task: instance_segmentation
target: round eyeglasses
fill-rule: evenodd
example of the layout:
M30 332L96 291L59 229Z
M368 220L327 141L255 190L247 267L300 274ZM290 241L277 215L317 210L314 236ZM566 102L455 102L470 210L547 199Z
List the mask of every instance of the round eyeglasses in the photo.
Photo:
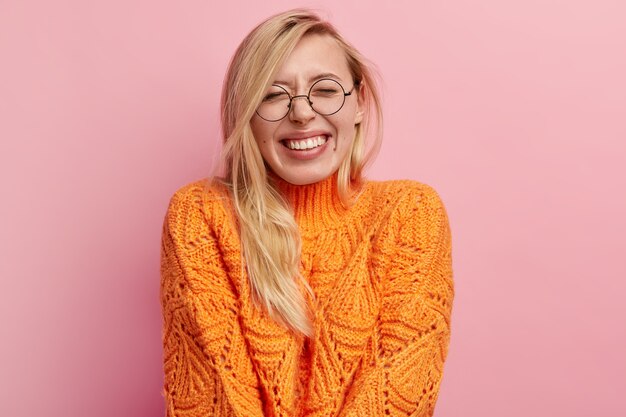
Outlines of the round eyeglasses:
M313 111L321 115L328 116L336 113L343 107L346 97L352 94L356 85L347 93L340 83L332 79L320 79L311 86L307 95L301 95L291 96L286 89L278 85L272 85L259 106L256 111L258 116L267 121L273 122L278 121L287 116L291 108L293 100L297 98L306 98Z

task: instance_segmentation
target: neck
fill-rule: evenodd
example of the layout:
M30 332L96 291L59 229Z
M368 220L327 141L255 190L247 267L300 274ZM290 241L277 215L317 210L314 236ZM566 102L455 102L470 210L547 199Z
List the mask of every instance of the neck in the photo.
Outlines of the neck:
M338 224L347 211L347 208L343 206L337 190L337 183L338 173L336 172L327 178L316 183L303 185L294 185L273 174L269 174L277 188L282 194L293 209L295 219L299 225L302 232L305 233L309 231L322 230Z

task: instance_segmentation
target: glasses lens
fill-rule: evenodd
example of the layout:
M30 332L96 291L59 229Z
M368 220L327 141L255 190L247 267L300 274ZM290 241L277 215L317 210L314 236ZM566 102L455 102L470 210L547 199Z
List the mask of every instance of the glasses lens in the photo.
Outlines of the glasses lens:
M339 111L342 107L345 101L345 92L340 84L336 81L329 79L322 79L313 84L309 94L312 108L318 113L324 115L330 115Z
M272 85L266 94L257 110L258 115L264 119L270 121L276 121L281 119L286 116L289 110L290 100L288 92L280 86Z

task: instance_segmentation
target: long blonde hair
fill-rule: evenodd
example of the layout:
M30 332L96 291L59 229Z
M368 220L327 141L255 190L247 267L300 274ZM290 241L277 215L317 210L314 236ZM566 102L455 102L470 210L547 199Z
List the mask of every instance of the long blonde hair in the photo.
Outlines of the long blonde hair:
M237 49L229 65L222 91L223 168L225 176L222 180L230 189L240 234L243 258L254 300L266 310L272 319L296 332L311 336L313 332L310 308L298 286L298 280L312 297L313 293L299 271L301 240L298 227L290 207L268 175L266 167L252 132L250 122L266 90L273 80L282 63L303 36L311 33L331 35L344 50L353 79L360 89L364 89L365 121L357 126L352 148L349 155L339 168L337 186L341 200L345 206L351 205L351 197L361 188L363 168L378 152L382 135L382 120L381 105L372 68L361 54L341 37L333 26L308 9L295 9L270 17L251 31ZM365 141L366 132L372 133L373 141L368 150Z

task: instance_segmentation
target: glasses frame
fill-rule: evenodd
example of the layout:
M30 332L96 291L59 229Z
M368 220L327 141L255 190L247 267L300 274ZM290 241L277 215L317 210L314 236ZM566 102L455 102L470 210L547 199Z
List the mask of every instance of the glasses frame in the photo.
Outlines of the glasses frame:
M358 85L358 83L354 83L350 91L346 92L342 84L336 80L331 78L321 78L313 83L309 89L308 94L304 95L297 95L293 96L283 87L274 83L272 86L277 87L281 89L286 93L290 100L289 101L285 115L280 118L276 119L268 119L262 116L258 111L258 106L255 112L262 119L269 122L276 122L281 120L288 116L292 109L292 104L294 99L299 98L306 98L309 105L312 110L316 113L323 116L329 116L335 114L340 111L343 107L346 101L346 97L351 95L354 90ZM343 93L343 100L341 106L335 111L331 113L323 113L319 112L313 108L313 103L310 98L310 95L315 85L323 81L333 81L339 85Z

